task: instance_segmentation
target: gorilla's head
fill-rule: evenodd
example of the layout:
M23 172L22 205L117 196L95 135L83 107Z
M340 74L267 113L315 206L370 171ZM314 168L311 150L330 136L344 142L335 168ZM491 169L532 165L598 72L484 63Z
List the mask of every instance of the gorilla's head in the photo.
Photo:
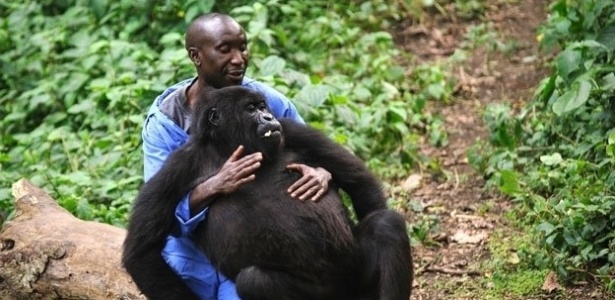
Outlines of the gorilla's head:
M207 90L200 95L194 111L192 126L190 130L193 137L198 143L210 145L219 150L221 155L228 156L240 145L245 146L244 154L256 152L262 152L265 158L274 156L283 144L282 127L269 111L265 98L261 93L239 86L232 86L219 89Z

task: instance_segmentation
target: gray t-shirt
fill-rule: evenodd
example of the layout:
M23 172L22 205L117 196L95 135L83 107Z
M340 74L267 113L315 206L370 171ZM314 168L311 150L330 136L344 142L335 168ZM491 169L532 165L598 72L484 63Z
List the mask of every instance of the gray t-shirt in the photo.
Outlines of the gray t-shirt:
M180 127L186 132L188 132L191 125L191 108L188 104L187 94L187 90L194 82L191 83L191 84L183 86L179 88L167 96L162 102L159 107L162 113L164 114L176 123Z

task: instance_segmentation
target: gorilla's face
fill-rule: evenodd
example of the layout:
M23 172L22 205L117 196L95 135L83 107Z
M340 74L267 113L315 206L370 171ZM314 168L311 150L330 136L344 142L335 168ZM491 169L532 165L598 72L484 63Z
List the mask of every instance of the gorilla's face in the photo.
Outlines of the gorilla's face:
M259 137L264 144L280 145L282 139L282 135L281 131L282 129L280 124L273 116L268 110L268 108L263 100L252 104L249 104L247 110L250 115L247 120L252 119L257 121L256 134Z
M208 144L219 150L224 155L230 155L239 145L243 145L245 154L261 152L266 159L275 155L282 146L284 142L281 125L268 110L263 94L238 86L206 91L199 99L196 107L193 126L190 131L200 142Z
M248 124L256 122L256 127L254 131L258 140L254 140L254 152L262 152L265 158L275 155L276 151L281 148L283 140L281 124L273 116L269 111L264 99L255 98L248 102L245 109L247 115L244 124ZM246 140L250 140L252 139L246 136ZM246 149L249 151L253 149Z

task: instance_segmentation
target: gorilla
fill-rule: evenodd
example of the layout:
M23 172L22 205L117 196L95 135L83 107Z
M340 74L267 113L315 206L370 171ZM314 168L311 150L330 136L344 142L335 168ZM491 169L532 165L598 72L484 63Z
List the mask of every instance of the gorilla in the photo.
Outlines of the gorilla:
M134 204L124 245L123 264L143 293L151 299L195 299L194 295L161 257L166 237L173 229L176 221L174 215L176 204L197 184L214 175L237 148L242 144L246 153L262 152L263 161L255 173L256 177L232 193L219 196L210 206L207 218L194 231L194 239L221 273L235 282L238 294L243 300L258 299L380 299L409 300L413 275L411 251L404 218L398 213L387 208L380 182L364 165L361 160L317 130L289 120L276 120L269 112L264 97L257 92L242 87L235 86L203 92L194 111L190 140L169 157L159 172L142 187ZM300 163L328 170L332 175L331 187L319 202L295 200L285 190L301 175L286 168L289 163ZM349 197L358 221L354 221L342 200L340 189Z

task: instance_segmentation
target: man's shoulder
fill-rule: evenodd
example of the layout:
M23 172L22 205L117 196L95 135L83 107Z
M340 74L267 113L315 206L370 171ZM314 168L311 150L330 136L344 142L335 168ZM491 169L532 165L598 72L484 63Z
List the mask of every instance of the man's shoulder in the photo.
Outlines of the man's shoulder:
M179 82L169 87L154 100L148 111L143 128L143 132L154 130L171 130L173 131L182 130L183 122L178 122L177 119L181 118L183 108L181 107L181 103L185 102L185 90L194 79L193 77Z
M195 77L185 79L172 85L168 87L155 99L154 104L156 106L160 105L162 102L172 94L178 90L182 89L191 84L195 79Z
M276 100L285 102L289 100L280 92L274 88L266 84L254 79L248 77L244 77L244 80L242 84L244 87L261 92L267 99L272 100Z

